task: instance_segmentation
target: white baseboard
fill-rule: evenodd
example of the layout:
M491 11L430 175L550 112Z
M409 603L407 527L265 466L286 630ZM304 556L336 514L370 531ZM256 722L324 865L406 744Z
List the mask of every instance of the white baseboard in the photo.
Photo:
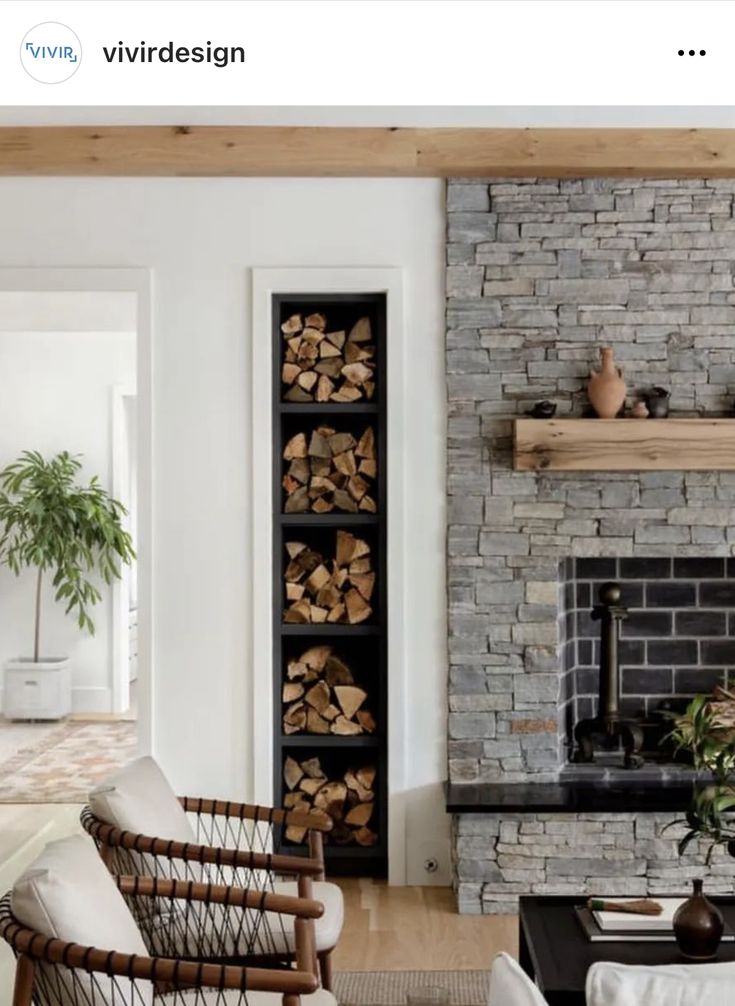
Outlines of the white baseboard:
M112 696L110 687L86 686L72 687L72 714L109 714L112 710ZM3 689L0 685L0 713L3 709Z
M110 713L112 709L112 692L110 687L81 686L72 688L72 712L85 714L96 713Z

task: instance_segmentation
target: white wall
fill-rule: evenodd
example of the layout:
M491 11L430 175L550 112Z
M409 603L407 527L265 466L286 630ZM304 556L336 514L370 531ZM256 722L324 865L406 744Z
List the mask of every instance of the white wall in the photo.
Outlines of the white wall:
M0 179L0 266L151 267L153 292L153 747L179 789L237 798L249 795L251 737L249 727L252 669L248 655L252 586L249 579L251 475L249 430L252 338L270 339L270 332L251 332L248 269L257 266L400 266L404 271L407 361L416 360L405 459L407 498L406 574L413 588L406 615L408 699L404 727L407 761L405 792L410 878L415 879L414 840L447 836L440 784L445 775L446 658L444 580L443 194L443 185L437 180L87 179Z
M85 480L96 474L107 489L111 488L111 386L122 383L135 384L135 332L85 331L4 330L0 332L0 468L16 459L23 449L34 449L49 457L63 450L83 455L80 477ZM91 611L96 629L95 637L80 632L73 617L64 615L63 606L53 603L54 590L47 577L42 599L41 656L71 656L73 671L73 708L75 712L109 712L111 708L112 592L103 588L103 600ZM35 571L25 571L18 579L4 566L0 570L0 666L8 659L33 655ZM12 304L9 313L15 323L22 321L24 312ZM38 327L38 304L25 314ZM53 308L47 314L49 325L55 319ZM42 293L37 300L48 299Z

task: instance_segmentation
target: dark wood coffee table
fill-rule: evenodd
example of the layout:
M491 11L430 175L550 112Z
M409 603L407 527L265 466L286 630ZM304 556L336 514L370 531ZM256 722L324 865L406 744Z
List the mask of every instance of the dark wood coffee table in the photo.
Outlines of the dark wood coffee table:
M587 972L590 966L597 961L610 961L627 964L664 965L684 962L674 942L645 943L620 941L605 943L593 943L587 940L573 910L574 906L585 903L585 897L544 897L529 896L519 898L519 961L524 970L537 984L551 1006L585 1006L584 990ZM714 899L730 926L735 930L735 897L719 897ZM735 943L721 943L717 961L735 961Z

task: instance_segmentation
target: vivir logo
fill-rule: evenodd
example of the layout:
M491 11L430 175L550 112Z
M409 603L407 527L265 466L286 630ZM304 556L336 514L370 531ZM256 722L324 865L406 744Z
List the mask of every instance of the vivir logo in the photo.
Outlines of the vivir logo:
M21 43L20 56L23 67L32 78L43 83L58 83L69 79L79 67L82 56L81 44L76 34L67 26L59 22L44 22L37 25L27 32Z

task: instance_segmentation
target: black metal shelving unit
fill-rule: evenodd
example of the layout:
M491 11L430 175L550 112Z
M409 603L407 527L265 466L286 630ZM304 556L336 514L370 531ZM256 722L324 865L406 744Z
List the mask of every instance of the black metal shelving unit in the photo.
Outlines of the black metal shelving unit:
M387 686L388 671L386 546L387 540L386 425L386 294L273 294L273 428L274 432L273 517L274 594L273 599L274 791L277 804L282 803L286 790L282 774L285 755L311 757L318 754L329 777L367 762L376 766L376 804L371 825L379 834L378 844L368 848L357 845L325 845L328 871L335 875L386 876L388 815ZM283 448L297 425L308 437L315 427L333 422L352 427L353 434L371 424L375 430L377 461L377 513L283 514ZM371 621L358 624L295 624L282 622L285 602L283 573L286 565L285 542L295 534L308 543L311 535L322 543L339 529L349 530L369 541L377 581ZM343 403L291 403L282 401L281 371L285 342L280 326L291 315L318 312L327 316L330 330L349 329L360 317L369 316L376 350L375 398L369 402ZM358 663L377 725L376 733L347 736L298 733L285 736L282 731L282 689L289 657L321 640L334 646L336 652ZM285 845L288 852L302 852L302 847Z

